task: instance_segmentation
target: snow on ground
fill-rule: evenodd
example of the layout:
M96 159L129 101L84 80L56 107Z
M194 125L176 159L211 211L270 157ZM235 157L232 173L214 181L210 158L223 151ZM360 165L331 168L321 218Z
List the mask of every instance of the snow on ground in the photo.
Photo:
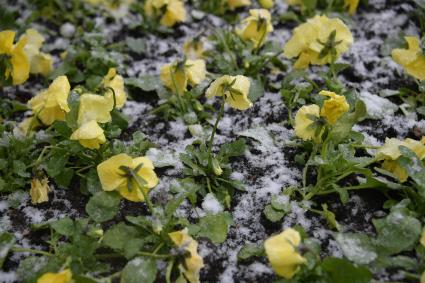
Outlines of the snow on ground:
M253 282L271 275L271 270L266 262L260 261L237 265L237 252L246 243L260 243L272 233L297 224L303 226L310 235L326 243L324 252L336 256L342 256L340 248L332 238L331 232L321 219L311 215L298 203L291 201L291 210L276 227L271 228L264 224L263 209L270 201L272 195L277 195L288 186L300 184L301 172L295 164L289 143L293 137L293 131L284 123L288 114L278 93L267 93L257 101L251 110L240 112L227 108L223 120L219 123L216 145L231 141L240 136L247 137L249 146L242 159L232 163L234 178L244 182L246 191L235 196L235 206L230 210L236 224L230 228L228 239L223 244L216 246L201 240L199 249L206 262L214 263L214 267L207 265L202 272L207 283L209 274L223 283L242 282ZM353 68L352 74L340 77L346 84L357 91L368 103L369 115L379 119L357 125L354 129L365 134L365 144L380 145L388 132L397 137L404 138L414 126L425 130L425 122L406 117L399 113L393 103L378 96L381 89L394 89L403 71L388 57L381 57L380 48L387 37L395 36L402 31L408 34L418 34L418 30L408 16L413 7L402 2L386 10L388 0L370 0L370 8L360 10L354 18L351 27L355 40L353 45L342 61L351 64ZM18 205L12 208L5 197L0 198L0 231L10 230L14 232L19 244L30 247L35 247L25 236L29 234L29 225L54 220L65 216L76 217L84 215L80 207L73 207L75 203L67 199L72 192L54 187L51 205L59 204L60 210L47 207L32 206L28 198L21 198ZM171 162L194 140L183 120L165 121L149 113L156 105L151 102L141 102L129 101L122 111L130 117L130 126L145 133L162 151L169 154L165 162ZM144 58L130 62L129 68L123 69L125 77L130 77L147 74L156 75L162 65L181 56L183 42L208 26L210 31L226 25L220 18L206 14L202 21L194 21L178 27L178 34L185 35L174 39L152 35L145 36L149 51ZM160 183L153 193L155 197L167 192L181 172L181 164L175 168L167 169L161 177ZM66 23L59 31L66 37L52 41L53 34L49 40L51 50L65 50L73 33L73 27ZM114 39L126 25L122 23L113 25L106 24L100 16L96 22L103 33ZM224 209L212 195L207 195L201 206L203 212L218 213ZM350 215L363 215L362 209L368 208L359 196L354 195L349 199ZM276 27L270 38L283 45L292 33L285 27ZM197 217L186 203L178 211L178 215ZM0 273L0 278L6 282L12 282L16 276L13 272ZM31 92L42 86L19 86L20 91ZM365 221L369 220L382 212L377 211L366 214ZM279 3L275 10L281 12L286 11L286 4ZM26 225L16 225L13 220L18 217L23 218ZM148 153L159 161L158 151ZM343 221L347 229L356 229L348 223ZM210 274L218 269L222 274ZM9 91L12 97L15 91ZM310 203L303 203L307 208Z

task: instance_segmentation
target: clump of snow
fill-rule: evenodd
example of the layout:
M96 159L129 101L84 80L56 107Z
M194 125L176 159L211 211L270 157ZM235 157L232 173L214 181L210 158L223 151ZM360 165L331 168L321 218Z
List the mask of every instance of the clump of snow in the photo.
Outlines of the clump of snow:
M215 214L219 213L223 211L223 207L219 201L217 199L214 194L210 193L208 193L204 198L204 199L201 205L204 210L208 213L211 214Z
M379 119L379 118L383 118L390 115L391 117L398 110L398 106L387 99L370 93L366 91L364 91L360 93L359 98L363 100L363 101L366 105L368 115L372 118Z

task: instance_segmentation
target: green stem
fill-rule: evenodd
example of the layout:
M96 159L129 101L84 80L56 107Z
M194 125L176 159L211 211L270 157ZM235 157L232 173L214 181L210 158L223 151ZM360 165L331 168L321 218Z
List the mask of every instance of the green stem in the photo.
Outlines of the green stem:
M303 187L305 188L307 184L307 178L308 168L310 164L312 158L316 155L317 151L317 149L318 145L315 144L311 153L308 160L307 161L305 166L303 170L303 180L302 178Z
M153 204L152 203L148 195L144 190L144 185L143 187L139 180L139 177L136 172L135 173L132 169L131 172L133 178L136 182L138 186L139 191L143 194L145 201L151 214L153 214L154 210Z
M30 253L43 255L46 256L52 256L54 255L50 253L45 251L38 250L27 248L17 247L13 247L11 250L15 252L26 252Z
M175 73L173 72L173 68L170 68L170 74L172 81L177 97L177 99L181 109L181 113L180 113L182 116L185 111L185 108L184 108L182 100L179 92L175 78Z
M348 191L357 190L368 189L372 189L370 185L359 185L355 186L345 187L344 189ZM329 194L334 193L337 191L333 189L334 190L329 190L316 193L313 195L325 195Z
M212 169L212 150L214 138L215 136L219 121L220 121L224 113L225 98L223 93L223 97L220 109L216 121L214 125L213 130L210 137L208 148L208 168L211 169Z
M170 254L156 254L148 252L144 252L142 251L137 253L138 255L151 257L159 259L166 259L174 256Z

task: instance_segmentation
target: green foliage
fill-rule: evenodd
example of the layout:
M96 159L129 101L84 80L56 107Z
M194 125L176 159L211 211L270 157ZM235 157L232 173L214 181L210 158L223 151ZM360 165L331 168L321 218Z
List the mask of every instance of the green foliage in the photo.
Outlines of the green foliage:
M214 192L219 200L226 206L230 206L231 197L235 189L242 190L242 184L238 181L230 178L231 172L230 163L229 165L230 158L239 156L243 154L245 150L246 144L244 139L238 139L236 141L222 145L217 155L213 158L215 161L210 168L208 160L209 156L207 146L201 141L197 141L193 144L186 147L185 152L180 154L180 160L185 165L183 172L186 177L194 179L197 183L201 184L201 188L198 192L201 196L205 196L209 192Z
M115 217L118 211L120 201L120 197L114 192L98 192L90 198L86 206L86 212L94 221L98 222L102 222L110 220Z
M194 224L189 226L190 232L198 237L205 237L210 239L213 243L218 244L223 243L226 239L229 226L233 224L233 220L231 216L228 212L219 213L214 215L207 215L201 218L200 219L198 224Z
M150 258L138 257L129 262L125 267L122 272L121 279L120 283L134 283L143 282L150 283L155 282L157 270L156 261Z
M12 234L8 233L1 233L0 236L0 268L2 268L5 260L10 250L13 246L15 242L16 241L14 236Z

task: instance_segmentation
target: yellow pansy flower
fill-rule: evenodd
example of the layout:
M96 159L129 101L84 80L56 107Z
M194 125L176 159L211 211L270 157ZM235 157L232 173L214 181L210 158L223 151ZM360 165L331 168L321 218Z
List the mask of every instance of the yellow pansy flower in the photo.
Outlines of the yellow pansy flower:
M15 32L10 30L0 31L0 55L6 55L8 59L7 60L11 67L7 67L5 73L3 74L7 80L11 76L13 85L21 84L27 80L29 76L30 67L30 63L28 58L24 51L25 45L27 44L27 40L25 38L21 38L15 45L13 44L15 36Z
M87 148L92 149L99 149L101 144L103 144L107 141L103 130L94 119L82 125L76 130L72 134L70 137L71 140L78 140L81 145Z
M344 0L345 7L348 9L348 13L351 15L353 15L355 14L359 4L360 0Z
M274 0L259 0L259 3L261 7L267 9L271 9L274 5Z
M71 283L72 279L72 274L70 269L66 269L61 272L57 273L46 273L39 278L38 277L37 283Z
M204 48L203 42L198 39L194 39L185 41L183 47L183 52L185 56L189 59L193 59L192 60L200 58L203 56Z
M21 38L27 41L27 43L25 46L24 51L30 63L30 74L41 74L46 77L53 69L53 59L51 55L39 51L42 45L45 40L43 36L35 29L27 29L25 33Z
M272 30L273 32L273 27L271 23L271 16L269 11L265 9L252 9L249 11L250 15L242 21L242 27L236 31L240 37L244 40L248 40L254 42L254 47L258 48L264 43L267 36Z
M295 69L306 68L310 65L308 64L323 65L332 62L340 57L342 53L346 52L349 48L353 41L353 36L348 28L340 19L317 15L294 29L292 38L287 42L284 48L284 56L288 58L298 58L294 65ZM330 50L326 53L322 53L331 35L335 30L334 48L337 54L333 54Z
M422 51L420 47L420 42L418 38L414 36L408 36L404 38L408 44L408 49L394 49L392 52L392 57L395 62L404 67L407 73L412 76L419 80L425 80L425 56Z
M66 76L59 76L51 83L47 90L41 92L30 100L28 103L34 114L45 125L51 125L54 121L63 120L65 119L65 113L69 112L70 110L67 99L70 91L70 85L68 80Z
M184 3L180 0L146 0L144 7L145 13L150 17L154 16L163 11L165 11L162 16L160 20L160 24L169 27L173 26L177 23L186 21L186 11L184 7Z
M250 82L248 78L244 76L240 75L234 76L225 75L215 80L209 87L206 92L207 98L211 98L215 96L224 96L227 103L232 107L239 110L245 110L249 108L253 105L248 97L250 86Z
M227 0L227 4L228 4L230 10L234 10L241 7L250 6L251 4L251 0Z
M182 230L169 233L169 236L176 246L184 249L188 254L185 258L185 263L179 265L179 269L184 275L187 280L191 283L200 283L199 277L199 273L203 266L204 266L203 259L197 252L198 244L188 233L188 229L186 228Z
M315 122L312 117L320 118L320 106L313 104L311 105L305 105L300 108L296 114L295 119L295 123L294 127L296 136L306 141L309 140L319 141L321 133L317 137L316 134L317 129L313 123Z
M323 105L321 109L321 116L325 118L330 124L334 124L337 120L339 118L345 113L349 111L349 105L346 100L345 96L339 95L333 92L327 91L322 91L318 94L329 97L330 99L325 100Z
M115 98L116 106L119 109L123 107L127 99L127 96L124 85L124 80L122 76L118 75L115 68L110 68L107 73L102 82L103 87L107 88L107 93L106 91L105 97L112 100L112 104L114 98L113 93L115 94Z
M189 60L178 62L173 63L162 66L160 72L160 78L162 82L167 88L171 89L173 93L183 95L187 88L187 85L195 86L205 79L206 75L206 64L204 60L200 59L194 60Z
M116 190L125 198L131 201L137 202L144 201L143 193L139 190L143 189L145 193L148 193L151 188L155 187L158 183L158 178L154 171L154 167L151 160L146 157L141 157L133 158L126 154L118 154L101 163L97 167L97 171L103 190L108 191ZM137 183L133 178L131 185L131 192L128 187L128 182L129 178L124 174L127 173L120 168L123 167L127 167L131 169L136 169L141 163L142 165L136 174L144 180L143 188L139 188Z
M268 258L271 264L273 269L278 275L288 279L292 278L298 270L300 265L306 262L306 259L301 256L297 250L297 248L300 244L301 240L300 234L295 230L290 227L279 234L271 237L267 239L264 243L265 250Z
M422 142L418 141L408 138L403 141L399 140L395 138L386 138L385 144L381 148L376 151L376 156L379 160L383 160L382 168L390 172L397 177L400 182L405 182L408 178L408 174L403 168L398 165L396 161L401 155L399 148L399 146L404 146L408 148L414 152L418 156L419 160L425 159L425 146Z
M77 122L80 126L93 120L99 123L106 123L112 120L110 113L113 108L113 100L109 99L106 97L94 94L85 93L80 96L80 100L78 113Z
M49 200L48 194L50 190L50 188L48 184L48 178L39 179L34 177L31 181L31 185L30 194L32 202L32 204L37 204L41 203L46 202Z

